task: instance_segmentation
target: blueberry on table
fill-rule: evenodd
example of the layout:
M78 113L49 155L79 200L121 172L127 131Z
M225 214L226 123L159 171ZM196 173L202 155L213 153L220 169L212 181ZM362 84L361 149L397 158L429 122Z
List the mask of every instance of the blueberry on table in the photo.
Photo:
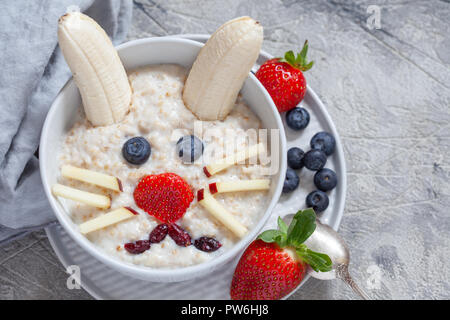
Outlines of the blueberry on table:
M334 153L335 147L336 144L335 139L330 133L326 132L319 132L314 135L311 140L310 143L311 148L324 151L327 156L328 156Z
M317 171L321 169L325 166L327 159L325 152L316 149L312 149L305 154L303 159L304 165L307 168L313 171Z
M329 199L326 193L322 191L318 190L315 191L311 192L306 198L306 203L307 207L313 208L315 212L320 212L325 211L329 204Z
M297 147L293 147L288 150L287 156L288 166L293 169L301 169L304 165L303 159L305 154L303 150Z
M332 170L327 168L324 168L316 172L314 176L314 183L318 189L325 192L331 190L336 187L337 183L337 177L336 173Z
M294 130L298 131L304 129L308 126L310 120L310 116L308 111L306 109L299 107L295 107L297 108L292 109L286 113L286 122L287 126Z
M122 149L122 154L126 161L130 163L135 165L139 165L145 163L151 155L151 147L149 143L145 138L141 137L133 137L125 142Z
M188 135L180 138L177 143L176 150L178 155L184 163L192 163L196 160L203 154L204 148L203 142L200 139L193 135Z
M300 180L297 174L293 169L289 168L287 168L286 175L282 191L284 193L289 193L293 191L298 187Z

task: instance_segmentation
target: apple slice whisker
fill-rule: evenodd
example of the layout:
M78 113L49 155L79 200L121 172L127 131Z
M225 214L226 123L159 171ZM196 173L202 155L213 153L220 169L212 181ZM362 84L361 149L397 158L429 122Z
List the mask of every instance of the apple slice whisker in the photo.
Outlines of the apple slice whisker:
M252 180L234 180L219 182L210 183L208 187L211 194L222 193L234 192L245 191L253 191L268 190L270 187L270 179L254 179Z
M69 187L59 184L55 184L52 188L52 192L55 196L59 196L68 199L79 202L102 209L106 209L110 208L111 204L111 198L107 196L88 192Z
M92 219L79 225L79 229L82 234L86 234L106 227L128 219L139 214L135 210L129 207L121 207Z
M64 165L61 169L61 174L63 177L72 179L84 182L106 188L114 191L121 192L123 191L121 182L119 178L102 173L73 166L69 165Z
M224 170L233 165L242 163L246 160L254 157L260 154L265 151L264 143L260 143L244 149L226 157L220 160L215 163L210 164L204 167L203 170L206 176L209 177L219 172Z
M206 210L226 227L236 235L241 238L247 233L248 229L244 226L225 208L205 189L200 189L197 194L197 200Z

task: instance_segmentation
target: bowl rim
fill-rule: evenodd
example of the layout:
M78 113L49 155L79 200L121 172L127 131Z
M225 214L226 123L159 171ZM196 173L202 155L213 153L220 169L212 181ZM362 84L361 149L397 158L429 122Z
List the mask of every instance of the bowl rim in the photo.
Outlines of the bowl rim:
M279 131L280 149L280 174L272 197L259 221L244 238L240 239L233 247L216 258L202 263L185 267L160 269L132 264L121 260L108 254L96 246L70 224L71 218L57 206L57 199L52 195L51 188L47 179L47 168L43 165L47 160L47 156L44 152L47 148L47 137L51 134L49 131L50 123L57 109L57 103L62 93L73 83L73 77L69 79L56 96L49 109L41 132L39 154L40 171L43 188L58 221L71 237L85 250L100 261L121 272L137 278L160 282L176 282L195 278L213 272L215 268L228 262L239 255L257 235L270 216L281 194L286 168L286 137L280 114L276 108L269 94L251 71L248 76L257 86L269 104L271 112L274 114L277 127ZM115 46L120 56L120 51L132 47L143 44L148 45L157 42L183 43L203 47L203 43L192 40L170 37L151 37L133 40Z

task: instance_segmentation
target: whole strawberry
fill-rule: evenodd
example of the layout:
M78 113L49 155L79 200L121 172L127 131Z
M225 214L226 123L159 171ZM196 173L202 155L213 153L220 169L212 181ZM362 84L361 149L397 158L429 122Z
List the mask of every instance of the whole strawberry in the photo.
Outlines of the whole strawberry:
M306 41L300 53L295 57L293 51L286 52L284 58L276 58L266 61L259 69L256 73L256 76L270 94L279 112L284 112L294 108L302 101L306 92L306 81L302 73L308 70L313 66L313 62L307 62L306 56L308 49L308 42Z
M332 263L330 258L325 254L315 252L307 248L303 243L315 230L315 222L316 216L314 210L309 209L296 213L288 229L282 218L278 219L279 230L268 230L262 233L244 252L235 270L231 285L230 295L233 300L274 300L283 298L298 286L304 278L308 264L316 271L326 272L331 270Z
M164 173L157 175L148 175L142 178L134 191L134 199L137 206L161 221L167 223L172 223L180 219L184 214L192 201L194 197L192 190L186 181L179 176L173 173Z

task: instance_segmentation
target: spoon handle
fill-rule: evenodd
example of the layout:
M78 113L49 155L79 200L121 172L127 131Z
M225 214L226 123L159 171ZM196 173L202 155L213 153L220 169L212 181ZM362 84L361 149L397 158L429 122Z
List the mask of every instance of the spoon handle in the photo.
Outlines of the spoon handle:
M349 271L348 270L348 265L344 264L342 264L337 267L336 272L336 276L350 286L355 293L365 300L371 300L371 299L357 284L350 275Z

